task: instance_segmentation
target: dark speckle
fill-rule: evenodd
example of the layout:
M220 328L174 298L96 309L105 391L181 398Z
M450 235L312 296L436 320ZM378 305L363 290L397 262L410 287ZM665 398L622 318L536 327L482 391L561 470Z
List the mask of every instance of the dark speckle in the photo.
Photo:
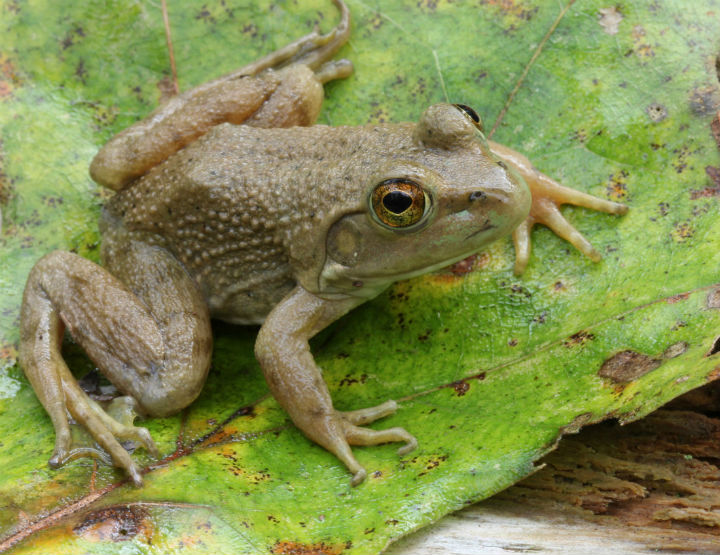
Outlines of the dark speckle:
M595 339L595 335L591 333L584 330L582 330L567 338L567 339L563 341L563 345L568 348L578 345L583 345L586 343Z

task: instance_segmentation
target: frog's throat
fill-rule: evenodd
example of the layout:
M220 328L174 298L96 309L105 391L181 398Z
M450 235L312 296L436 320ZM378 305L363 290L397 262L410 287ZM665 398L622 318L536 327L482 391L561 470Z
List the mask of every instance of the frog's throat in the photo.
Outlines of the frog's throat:
M393 274L366 276L353 275L353 269L334 261L328 260L320 273L318 281L318 296L324 298L331 299L350 296L369 300L373 298L395 282L409 279L445 268L476 253L477 248L427 266L398 274Z

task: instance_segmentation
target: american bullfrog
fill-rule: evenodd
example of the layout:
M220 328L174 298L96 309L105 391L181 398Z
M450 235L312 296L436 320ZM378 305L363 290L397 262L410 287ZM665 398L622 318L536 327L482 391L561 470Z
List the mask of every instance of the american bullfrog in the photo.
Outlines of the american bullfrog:
M139 414L158 417L173 414L192 403L201 391L209 369L212 349L211 317L242 324L262 324L254 350L272 393L303 434L336 455L351 473L353 486L367 476L349 446L401 442L400 455L416 447L416 439L403 428L375 430L365 426L397 410L395 401L348 412L336 410L307 343L311 337L356 306L376 296L394 282L441 268L471 255L498 238L512 234L517 252L516 272L522 272L530 255L529 231L535 223L545 224L595 261L601 256L562 216L557 207L564 202L620 215L627 207L563 187L540 172L521 154L485 139L480 118L470 107L443 103L429 106L416 122L338 127L314 125L323 100L323 83L351 75L351 62L331 59L350 36L350 14L342 0L334 0L342 15L339 24L325 35L314 32L233 73L180 94L108 142L92 161L90 172L95 182L118 191L101 212L102 267L69 252L54 251L38 261L28 277L21 314L21 361L28 378L52 420L57 436L51 467L92 451L73 449L69 417L88 430L100 446L139 486L142 473L120 441L134 440L156 455L157 450L147 430L113 418L83 391L61 357L61 339L65 328Z

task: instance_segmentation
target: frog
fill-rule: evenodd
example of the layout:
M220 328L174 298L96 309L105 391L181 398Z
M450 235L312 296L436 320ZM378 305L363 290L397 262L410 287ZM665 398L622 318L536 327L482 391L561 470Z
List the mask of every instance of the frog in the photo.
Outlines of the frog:
M398 411L393 399L368 408L337 410L310 348L309 339L354 308L379 295L395 282L432 272L467 258L501 237L512 236L516 252L515 273L522 274L530 257L530 231L535 224L545 225L596 262L602 256L561 214L559 206L567 203L620 216L628 207L566 187L537 170L524 155L486 138L480 115L464 104L439 103L429 106L415 122L335 126L317 125L326 82L351 76L352 62L334 57L350 37L350 12L343 0L335 0L340 22L324 35L317 30L234 72L174 96L142 120L116 135L97 153L89 168L95 182L116 191L100 213L101 265L69 252L53 251L42 257L29 272L21 308L20 361L55 430L55 447L48 463L53 469L77 457L105 455L139 487L144 473L122 443L130 442L160 456L148 429L134 424L134 416L165 417L185 409L199 396L210 369L212 350L211 319L260 326L254 352L273 396L302 434L334 455L348 469L353 487L368 476L351 448L398 442L400 457L418 447L417 439L403 427L375 429L368 425ZM62 357L61 346L65 330L82 347L100 371L120 391L119 403L132 412L129 420L114 415L83 391ZM88 430L98 448L76 447L71 434L72 422Z

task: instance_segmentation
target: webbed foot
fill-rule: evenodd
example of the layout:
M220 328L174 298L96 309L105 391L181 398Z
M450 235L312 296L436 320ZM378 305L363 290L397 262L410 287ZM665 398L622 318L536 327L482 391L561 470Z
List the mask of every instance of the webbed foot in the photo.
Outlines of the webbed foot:
M69 386L63 383L66 396L67 409L81 429L86 430L96 443L92 445L86 444L87 440L73 438L71 434L57 433L54 452L48 463L51 468L57 468L71 461L84 457L93 458L123 468L137 487L141 486L143 481L141 471L121 442L131 442L144 447L154 458L159 456L158 450L147 428L134 426L133 422L137 415L135 399L127 396L119 397L111 401L106 411L97 403L91 399L74 383Z
M367 446L395 442L405 442L403 446L398 449L398 455L403 455L417 448L417 440L403 428L397 427L381 430L374 430L362 426L376 420L395 413L397 409L397 402L390 400L380 405L359 410L345 412L341 411L336 411L332 414L319 417L316 422L313 439L338 457L353 475L351 485L356 486L364 481L367 475L366 471L354 457L350 445Z

